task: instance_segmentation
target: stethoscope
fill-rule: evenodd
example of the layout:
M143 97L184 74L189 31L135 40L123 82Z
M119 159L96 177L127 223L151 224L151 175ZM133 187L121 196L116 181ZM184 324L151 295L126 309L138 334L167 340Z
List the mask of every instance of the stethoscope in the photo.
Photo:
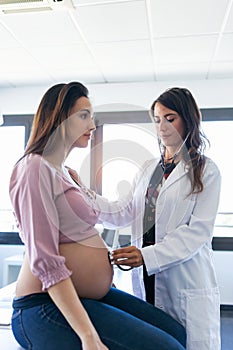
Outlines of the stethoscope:
M128 271L134 268L132 267L124 267L120 265L116 265L116 263L115 266L117 266L120 270L124 271ZM111 251L108 251L108 259L110 264L113 265L113 262L112 255Z
M160 146L161 159L161 165L164 171L169 169L174 166L175 161L180 153L188 138L190 134L190 132L189 131L182 143L178 149L172 157L166 159L166 161L165 162L164 151L163 153Z

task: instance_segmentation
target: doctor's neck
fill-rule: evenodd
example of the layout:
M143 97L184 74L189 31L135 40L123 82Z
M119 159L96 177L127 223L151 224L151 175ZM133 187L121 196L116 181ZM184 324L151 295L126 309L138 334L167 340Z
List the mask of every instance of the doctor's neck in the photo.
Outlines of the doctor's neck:
M184 149L183 145L184 146L187 140L190 133L187 134L187 135L181 144L181 145L175 148L173 147L166 147L164 153L162 157L164 162L177 162L181 160L182 158L182 156Z

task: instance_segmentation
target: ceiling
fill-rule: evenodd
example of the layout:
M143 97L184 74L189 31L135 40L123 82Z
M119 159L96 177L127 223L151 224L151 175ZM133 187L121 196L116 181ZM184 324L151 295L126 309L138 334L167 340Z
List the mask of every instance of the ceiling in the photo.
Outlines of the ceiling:
M0 88L20 86L51 84L66 81L77 80L89 84L137 82L176 80L228 79L233 77L233 0L197 0L193 1L181 0L73 0L74 10L58 10L19 14L0 14Z

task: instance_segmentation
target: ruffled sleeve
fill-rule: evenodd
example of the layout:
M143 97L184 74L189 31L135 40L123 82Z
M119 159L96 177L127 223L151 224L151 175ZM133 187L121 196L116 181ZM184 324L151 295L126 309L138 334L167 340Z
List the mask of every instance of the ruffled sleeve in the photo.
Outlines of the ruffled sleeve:
M57 195L54 191L55 173L48 165L40 155L29 155L22 159L14 168L10 182L10 195L17 220L19 224L20 232L21 237L26 247L28 253L30 265L33 274L41 280L42 286L42 290L46 290L51 286L67 278L71 275L71 271L65 266L65 258L59 254L59 220L57 210L55 204L55 196Z

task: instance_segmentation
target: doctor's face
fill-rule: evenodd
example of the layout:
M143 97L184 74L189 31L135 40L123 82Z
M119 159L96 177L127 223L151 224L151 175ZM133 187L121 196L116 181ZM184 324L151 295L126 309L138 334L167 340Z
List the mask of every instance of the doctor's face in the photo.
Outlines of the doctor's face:
M162 144L167 148L176 149L181 145L185 137L185 126L183 120L177 112L166 107L159 102L157 102L154 107L154 119L156 126L158 136L161 140Z

